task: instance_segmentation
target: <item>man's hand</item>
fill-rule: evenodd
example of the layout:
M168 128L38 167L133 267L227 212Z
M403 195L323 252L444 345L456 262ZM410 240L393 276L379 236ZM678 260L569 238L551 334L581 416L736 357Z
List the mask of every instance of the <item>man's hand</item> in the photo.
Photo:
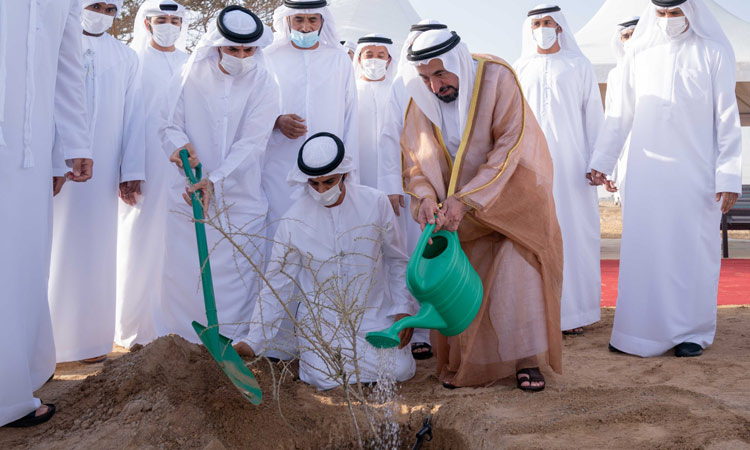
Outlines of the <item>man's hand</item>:
M440 211L436 202L436 201L429 198L423 198L420 202L419 211L417 220L420 226L422 231L423 231L427 224L435 224L435 215L440 213Z
M305 124L305 119L294 114L285 114L278 117L274 125L274 128L280 130L283 135L290 139L296 139L302 136L307 132L307 128Z
M123 201L125 203L130 206L135 206L139 197L141 194L140 187L141 181L137 180L133 180L120 183L119 188L119 196Z
M181 169L183 168L182 161L179 154L182 149L187 149L189 156L188 160L191 168L195 168L200 162L193 146L191 143L188 143L183 146L175 150L171 156L169 160L177 165Z
M404 196L396 194L387 195L396 216L400 216L400 209L405 207Z
M88 180L92 177L93 171L93 160L89 158L76 158L72 160L73 164L72 170L66 173L65 176L68 180L76 182L84 182Z
M53 197L59 194L66 180L66 176L53 176Z
M404 328L399 334L400 343L397 349L401 349L410 343L413 335L414 329L412 328ZM395 322L396 322L404 318L409 317L409 315L404 313L395 315Z
M599 186L605 184L607 181L607 176L603 173L592 169L591 172L586 174L585 177L589 180L589 184L593 186Z
M438 214L438 218L436 230L444 229L451 232L456 232L461 222L468 210L468 206L462 202L454 195L450 197L444 202L441 210L442 214Z
M255 353L248 343L243 341L239 341L233 346L235 350L239 355L251 358L255 358Z
M200 198L204 213L207 211L210 203L210 198L213 194L214 190L214 184L208 179L204 179L191 186L185 187L185 193L182 194L185 201L190 207L192 204L190 193L200 194Z
M725 214L729 212L738 200L739 194L735 193L728 192L716 193L716 202L723 200L721 207L722 214Z
M611 193L615 193L618 192L618 188L616 186L614 181L610 180L606 180L605 185L604 185L606 190Z

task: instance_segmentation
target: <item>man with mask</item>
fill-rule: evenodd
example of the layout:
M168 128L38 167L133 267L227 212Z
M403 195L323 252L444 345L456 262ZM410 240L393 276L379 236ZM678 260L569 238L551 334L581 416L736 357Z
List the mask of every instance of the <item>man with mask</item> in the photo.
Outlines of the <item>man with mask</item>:
M598 321L600 317L601 290L600 259L600 227L597 189L591 186L580 173L586 170L604 118L601 98L593 66L580 50L560 8L554 5L543 4L530 11L524 24L522 56L514 65L528 102L545 134L554 165L554 199L563 239L564 263L563 289L561 303L561 327L565 335L583 335L583 327Z
M354 69L358 94L359 124L360 179L362 184L370 187L377 188L378 180L378 154L381 147L380 138L388 103L390 99L391 84L396 71L396 66L392 60L392 40L382 35L376 34L371 34L359 39L354 58Z
M88 121L92 150L97 163L97 174L89 183L66 186L55 199L49 298L58 362L81 360L91 363L102 361L111 350L115 327L118 208L118 195L127 204L134 205L139 195L141 182L145 179L144 114L140 86L138 58L134 51L107 33L122 5L122 1L102 2L85 0L82 9L83 45ZM58 175L64 172L66 168L58 167Z
M11 190L3 197L4 220L0 221L0 250L5 257L0 264L0 283L3 287L0 303L3 321L0 333L0 426L23 427L40 424L51 418L55 411L55 405L43 403L32 394L53 376L55 368L55 349L47 296L50 255L50 237L53 185L52 159L61 159L68 168L63 178L78 182L89 180L92 174L91 149L87 129L81 42L80 2L76 0L57 0L40 5L30 1L0 1L0 153L2 157L0 176ZM79 292L86 292L88 285L82 285ZM53 147L55 139L63 144ZM53 149L63 153L53 155Z
M402 172L402 157L400 140L403 129L404 116L410 99L403 78L404 71L409 64L406 58L406 54L409 47L420 34L426 31L440 29L447 29L447 26L432 19L425 19L410 27L410 32L399 55L399 59L396 76L392 85L384 121L380 133L380 145L378 153L378 188L383 192L387 193L398 222L406 237L408 255L413 252L421 235L419 224L415 222L409 213L410 197L405 195L403 187ZM415 329L412 344L412 353L416 359L427 359L433 356L430 343L429 331L424 329Z
M167 87L174 75L179 73L188 57L184 50L188 25L184 23L185 7L171 0L148 0L141 5L135 19L132 47L138 55L140 62L142 87L146 118L146 177L148 181L141 189L143 195L136 205L119 204L117 300L115 343L129 348L134 344L146 344L156 338L153 313L161 293L166 219L167 215L166 194L169 163L164 153L158 132L161 124L162 110L169 100Z
M416 303L410 298L403 280L407 262L403 238L385 193L351 181L350 174L356 168L341 139L330 133L322 132L310 137L299 150L297 165L290 171L287 182L296 189L296 200L283 217L276 232L270 262L265 275L268 282L252 315L250 333L235 346L242 355L252 356L265 352L272 343L282 317L293 319L297 325L297 339L300 356L300 379L321 389L329 389L345 383L377 381L379 362L378 351L364 340L367 333L389 327L396 321L416 312ZM397 381L405 381L415 374L415 363L407 348L412 331L407 329L401 332L399 349L381 350L393 360L393 375ZM290 306L295 299L299 301L299 310ZM302 293L294 297L297 285Z
M430 30L418 36L406 54L412 66L404 75L411 101L407 109L402 137L405 191L412 196L411 212L423 227L428 223L436 223L436 228L457 231L462 248L483 281L484 297L478 315L464 332L452 338L433 333L432 340L438 359L438 376L446 387L485 385L515 373L520 390L540 391L545 385L539 366L546 362L559 374L561 367L560 300L562 277L562 242L552 194L552 163L543 134L524 98L512 68L499 58L488 55L471 55L456 33L445 30Z
M274 74L281 90L281 115L277 118L269 144L263 172L263 188L269 200L268 221L269 236L273 235L281 217L292 204L291 198L292 188L284 182L286 176L296 163L297 152L306 138L318 132L327 131L341 137L358 170L359 166L357 111L357 91L351 60L343 50L336 29L336 25L326 0L285 0L274 12L274 41L267 52L270 69ZM294 341L289 335L289 331L279 333L278 353L268 353L274 357L289 358L288 354L294 346ZM359 177L356 169L351 175L357 182Z
M702 0L652 0L643 15L623 61L621 90L608 110L604 130L597 143L588 174L594 184L603 184L614 168L627 136L631 133L627 163L626 206L623 211L623 226L617 307L610 344L611 349L645 357L661 355L674 347L675 357L697 356L713 342L716 326L717 295L720 265L720 235L718 231L721 215L731 209L741 191L741 127L735 92L735 58L732 46L718 23Z
M233 5L223 9L197 45L180 77L173 80L165 128L160 131L164 149L176 165L171 171L168 183L166 248L162 292L160 298L159 321L164 327L160 334L175 333L192 342L201 343L191 326L192 321L206 320L202 290L198 289L201 271L195 243L195 234L185 176L179 154L181 148L189 151L191 168L201 162L204 178L188 190L201 192L205 215L208 219L207 236L218 315L221 333L230 338L246 335L249 316L258 293L258 270L262 270L265 241L265 217L268 205L261 183L262 166L268 140L275 120L279 113L279 92L273 77L265 68L262 49L271 43L272 33L254 13L240 6ZM233 240L226 240L224 232Z
M607 88L605 100L605 111L609 109L614 102L613 97L621 92L620 86L622 78L622 65L625 54L625 48L627 43L632 37L640 18L636 16L624 20L617 25L615 33L612 39L612 47L617 59L617 65L609 72L607 82ZM624 187L626 168L628 141L626 141L623 151L619 159L613 174L614 181L608 181L605 185L607 191L613 193L616 203L622 205L623 203L622 191Z

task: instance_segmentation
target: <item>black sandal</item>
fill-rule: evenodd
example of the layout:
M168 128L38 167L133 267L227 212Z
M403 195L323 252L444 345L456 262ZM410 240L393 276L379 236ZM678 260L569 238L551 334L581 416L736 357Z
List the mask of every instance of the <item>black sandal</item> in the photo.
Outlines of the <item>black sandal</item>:
M540 372L539 368L525 368L517 371L516 375L517 381L517 386L520 390L527 391L535 392L542 391L546 387L546 383L544 377ZM534 382L541 382L545 384L538 386L533 386L531 383ZM519 378L519 375L527 375L529 378ZM523 382L527 382L530 384L527 386L522 386Z
M459 387L447 382L445 382L442 384L444 388L451 390L457 389Z
M433 355L432 348L430 344L425 342L416 342L411 344L411 349L412 355L415 360L423 360L431 358ZM420 350L422 349L426 349L429 351L419 351L415 352L415 350Z
M584 335L584 331L583 327L579 327L573 329L561 331L564 336L580 336Z
M21 418L7 424L3 427L10 427L17 428L28 427L38 425L47 421L53 416L56 410L54 404L43 404L48 407L47 412L38 416L36 414L36 410Z

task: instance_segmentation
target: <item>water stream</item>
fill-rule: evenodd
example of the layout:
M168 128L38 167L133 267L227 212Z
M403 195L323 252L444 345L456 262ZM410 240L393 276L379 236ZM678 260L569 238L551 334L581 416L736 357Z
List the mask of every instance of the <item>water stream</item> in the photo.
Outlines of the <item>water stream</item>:
M400 439L399 426L396 420L397 408L397 382L395 378L395 355L396 349L377 349L377 383L370 395L370 401L375 408L371 417L374 427L377 431L376 438L370 442L370 448L377 450L398 450L400 446Z

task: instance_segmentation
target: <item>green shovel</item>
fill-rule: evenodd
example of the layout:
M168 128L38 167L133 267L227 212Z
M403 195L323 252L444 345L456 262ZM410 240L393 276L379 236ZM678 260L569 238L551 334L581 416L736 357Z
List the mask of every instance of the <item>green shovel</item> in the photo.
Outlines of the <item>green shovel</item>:
M191 197L196 233L203 290L207 321L207 327L195 322L191 322L193 327L206 348L222 370L247 400L256 405L261 404L262 394L259 384L232 345L232 340L219 333L218 319L209 260L207 241L204 221L203 208L197 194L191 192ZM192 186L202 179L202 169L200 163L195 169L194 175L189 163L189 152L183 148L179 153L185 173Z

